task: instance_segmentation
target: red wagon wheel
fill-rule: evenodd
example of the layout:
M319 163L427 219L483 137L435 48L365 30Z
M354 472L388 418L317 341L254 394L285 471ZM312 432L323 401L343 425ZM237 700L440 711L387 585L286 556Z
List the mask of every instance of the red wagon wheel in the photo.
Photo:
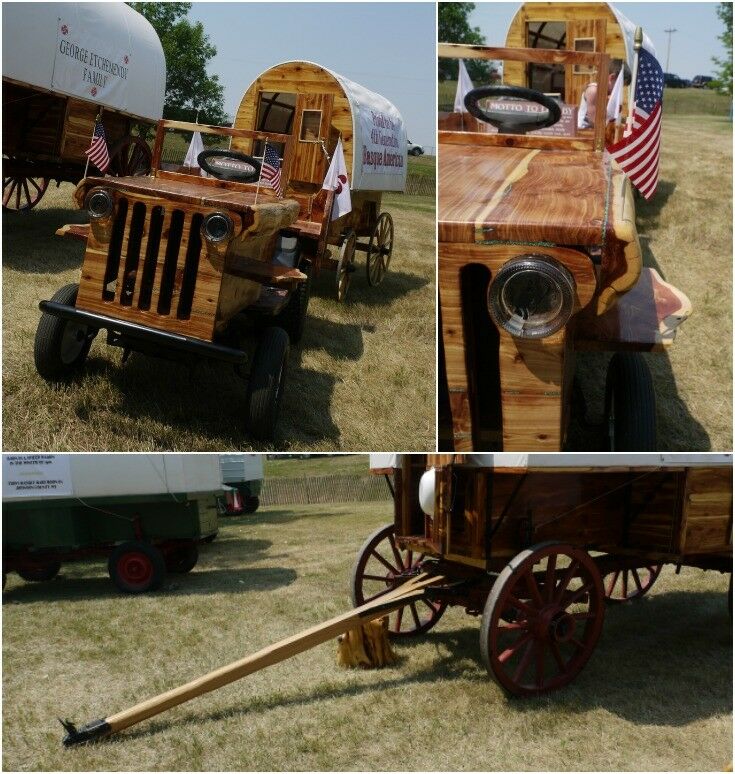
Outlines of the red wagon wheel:
M29 211L41 200L50 182L48 178L39 176L28 176L20 174L3 174L3 194L2 205L4 210L11 211ZM5 155L2 162L6 164L11 160Z
M107 170L109 174L120 177L133 176L144 176L149 174L151 170L152 154L149 145L139 136L127 135L114 144L110 152L110 166Z
M368 284L372 286L377 286L382 282L390 263L393 246L394 236L393 220L389 213L385 212L380 214L371 234L368 246L366 264Z
M600 636L604 617L604 593L600 574L594 562L585 551L563 544L539 544L520 553L504 568L493 586L484 610L481 631L481 653L489 672L510 693L518 695L536 695L563 687L576 677L588 661Z
M359 606L379 597L409 578L423 559L424 555L399 548L395 538L395 526L390 524L376 530L366 541L360 551L351 575L351 594L353 605ZM390 614L388 628L391 635L403 637L419 635L431 629L440 619L446 608L446 604L426 599L419 599Z
M354 270L353 264L357 239L355 231L351 229L344 237L340 246L340 250L336 276L337 298L340 303L345 301L351 278L351 275Z
M651 564L644 567L615 569L604 577L604 586L606 601L611 604L617 604L641 598L648 592L658 578L663 565L657 564Z

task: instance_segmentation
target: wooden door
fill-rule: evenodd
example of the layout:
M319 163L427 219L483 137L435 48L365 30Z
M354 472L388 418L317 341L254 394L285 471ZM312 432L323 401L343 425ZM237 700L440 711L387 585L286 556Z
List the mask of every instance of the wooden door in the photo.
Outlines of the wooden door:
M567 27L566 44L567 50L588 53L600 53L605 51L606 29L607 23L605 19L580 19L567 21ZM582 95L589 84L598 80L596 72L592 69L577 65L573 65L566 68L565 83L565 103L575 105L579 105ZM607 86L603 85L603 94Z
M327 172L327 159L322 146L322 141L328 150L334 95L314 93L316 94L300 94L297 99L296 110L293 130L294 144L293 155L289 177L292 182L322 184Z

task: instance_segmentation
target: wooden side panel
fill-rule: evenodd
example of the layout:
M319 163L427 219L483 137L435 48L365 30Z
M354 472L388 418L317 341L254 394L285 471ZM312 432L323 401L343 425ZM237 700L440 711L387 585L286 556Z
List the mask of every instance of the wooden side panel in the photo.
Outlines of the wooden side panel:
M568 346L565 332L561 332L541 341L515 339L504 331L500 331L499 363L502 397L503 433L503 450L559 450L563 440L563 374L567 364ZM476 422L477 411L475 401L483 398L476 394L473 370L468 360L468 342L466 338L462 294L462 269L469 264L480 264L490 268L489 276L494 275L503 264L523 251L522 247L511 245L467 245L447 243L439 247L439 278L442 333L455 451L464 452L480 448ZM543 252L557 258L569 268L575 278L577 289L577 310L587 305L594 295L596 284L593 267L587 256L575 251L558 248L543 248ZM494 325L488 315L485 322L476 321L478 325Z
M318 65L305 62L293 62L279 65L264 72L257 78L243 96L233 124L236 128L255 129L259 96L262 91L271 92L284 92L296 94L331 94L334 98L331 119L328 150L331 153L336 145L337 139L341 135L348 174L352 178L353 136L352 116L349 103L341 87L334 77ZM248 153L252 146L251 140L233 139L231 148ZM296 132L295 124L292 131Z
M333 94L299 94L297 101L294 123L294 133L293 156L290 175L290 179L296 182L317 184L321 185L326 175L327 167L327 160L320 141L327 147L329 142L332 110L334 99ZM318 118L318 124L310 128L307 118Z
M90 147L96 117L100 107L77 99L69 98L65 121L64 134L61 147L61 154L65 159L86 161L85 151ZM128 132L129 119L123 116L110 111L102 111L102 121L107 139L108 149Z
M680 550L683 555L722 552L732 551L732 467L720 468L691 468L687 470L681 536Z
M587 39L593 41L593 51L599 53L605 53L606 37L606 19L585 18L568 21L566 25L567 31L566 36L567 50L575 50L575 39ZM566 67L565 76L565 101L570 104L578 105L585 90L589 83L598 81L598 75L587 68L572 67ZM600 93L605 93L604 86Z
M63 132L63 124L66 107L66 98L43 93L3 80L2 92L3 111L2 120L2 138L3 152L8 154L19 153L27 153L38 156L55 157L59 155L59 145Z

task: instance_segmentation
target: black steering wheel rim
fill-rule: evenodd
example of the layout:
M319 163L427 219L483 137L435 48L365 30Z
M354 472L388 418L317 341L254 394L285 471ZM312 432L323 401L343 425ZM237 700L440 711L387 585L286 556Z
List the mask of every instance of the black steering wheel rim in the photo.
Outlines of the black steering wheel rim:
M255 182L259 179L261 171L261 161L249 155L235 151L219 149L203 150L197 157L197 162L200 168L217 179L246 183ZM208 162L214 158L228 158L246 163L253 167L254 172L245 172L234 169L228 169L218 165L214 166Z
M495 127L501 133L525 134L525 132L546 128L557 123L561 117L561 108L556 100L536 90L523 87L509 86L484 86L473 89L465 95L465 106L470 114L476 118ZM548 111L546 117L542 114L502 115L498 113L488 114L479 107L478 102L488 97L505 98L519 98L539 105Z

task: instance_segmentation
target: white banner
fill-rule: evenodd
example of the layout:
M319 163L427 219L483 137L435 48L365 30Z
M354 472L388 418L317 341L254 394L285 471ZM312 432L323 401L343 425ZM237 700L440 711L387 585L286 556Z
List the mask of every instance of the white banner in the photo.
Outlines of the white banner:
M3 499L26 497L50 497L73 496L73 489L70 465L70 456L66 454L5 454L2 461Z
M133 65L130 52L122 49L99 37L95 32L94 16L82 22L83 4L78 4L79 14L70 14L69 19L58 17L57 41L53 69L52 88L87 99L118 105L126 105L126 94L130 70Z
M403 135L404 129L402 124L384 113L371 110L365 110L358 113L360 124L360 132L354 134L361 139L355 150L355 159L358 170L353 176L353 189L382 190L392 190L395 185L391 183L381 184L380 179L405 176L407 163L405 139Z

